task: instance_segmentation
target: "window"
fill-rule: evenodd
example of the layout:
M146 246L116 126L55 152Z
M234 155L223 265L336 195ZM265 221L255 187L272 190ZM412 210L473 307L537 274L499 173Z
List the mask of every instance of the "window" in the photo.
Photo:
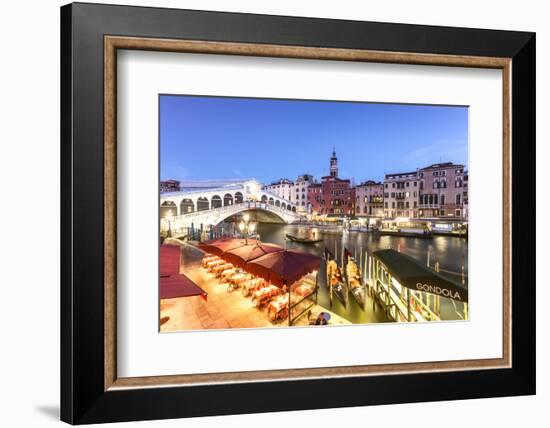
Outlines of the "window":
M406 182L406 187L409 187L409 182Z
M395 196L395 192L391 192L391 197L394 198Z
M417 183L418 182L414 181L414 187L417 187Z
M395 208L395 202L392 202L392 208Z
M413 207L416 208L417 208L417 203L415 200L413 203Z
M405 204L405 207L408 208L409 208L409 204L408 200Z
M424 183L422 180L420 183L420 190L423 190L424 188Z
M459 205L461 204L461 196L460 194L456 194L456 204Z
M441 195L441 205L444 205L445 203L445 195Z

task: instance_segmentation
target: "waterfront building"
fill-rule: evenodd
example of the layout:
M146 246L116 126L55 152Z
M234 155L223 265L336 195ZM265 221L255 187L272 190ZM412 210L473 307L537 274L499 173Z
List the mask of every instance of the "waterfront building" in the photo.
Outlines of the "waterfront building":
M384 217L388 218L403 217L413 218L418 216L419 192L419 181L416 170L415 172L407 172L386 174L384 182Z
M160 193L172 192L176 192L180 190L180 181L169 179L170 180L160 181Z
M468 173L465 169L464 173L463 190L463 208L462 217L465 219L469 218L468 217Z
M384 184L370 180L355 186L356 206L356 215L360 217L384 217L384 200L383 196L384 192Z
M305 175L300 175L294 183L293 190L293 201L297 208L298 212L305 213L310 211L310 206L308 200L308 190L309 186L315 183L313 176L308 174L303 174Z
M464 177L465 174L464 165L447 162L430 165L417 171L420 184L419 216L428 218L435 217L456 217L461 218L465 216L464 203L467 205L467 189L464 185L465 182Z
M313 183L308 186L307 193L308 202L310 209L310 213L315 214L321 214L322 205L321 203L323 198L322 193L322 187L321 183Z
M282 178L263 187L264 190L288 201L294 202L294 182L286 178Z
M313 213L322 215L345 216L353 216L355 213L355 192L350 179L343 179L338 177L338 160L334 149L330 161L330 175L321 178L320 188L315 185L309 185L308 199L311 205Z

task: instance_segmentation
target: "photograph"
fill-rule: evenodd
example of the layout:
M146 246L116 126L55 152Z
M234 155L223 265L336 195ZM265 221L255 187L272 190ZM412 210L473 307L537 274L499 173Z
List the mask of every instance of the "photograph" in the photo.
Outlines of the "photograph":
M273 99L175 94L159 94L159 245L159 327L161 332L254 328L311 327L400 322L468 321L468 106L399 104L329 100Z

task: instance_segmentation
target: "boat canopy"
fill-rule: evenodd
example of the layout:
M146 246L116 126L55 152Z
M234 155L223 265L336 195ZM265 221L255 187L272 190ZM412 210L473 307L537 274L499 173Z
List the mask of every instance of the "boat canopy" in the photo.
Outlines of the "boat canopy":
M446 278L409 256L391 249L386 249L373 252L373 256L381 262L385 267L389 274L393 276L404 287L411 289L445 297L462 302L468 303L468 290L457 283Z

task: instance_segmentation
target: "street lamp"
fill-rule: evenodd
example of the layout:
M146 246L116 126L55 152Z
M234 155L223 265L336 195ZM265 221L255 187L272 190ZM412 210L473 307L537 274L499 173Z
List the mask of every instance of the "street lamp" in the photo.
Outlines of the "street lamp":
M172 210L168 210L167 215L166 213L165 218L168 223L168 231L167 235L168 237L172 237L171 224L171 219L173 215L172 212Z
M245 240L245 244L248 245L248 235L256 230L256 223L250 222L250 215L246 213L243 217L243 222L242 220L239 224L239 230L244 234Z

